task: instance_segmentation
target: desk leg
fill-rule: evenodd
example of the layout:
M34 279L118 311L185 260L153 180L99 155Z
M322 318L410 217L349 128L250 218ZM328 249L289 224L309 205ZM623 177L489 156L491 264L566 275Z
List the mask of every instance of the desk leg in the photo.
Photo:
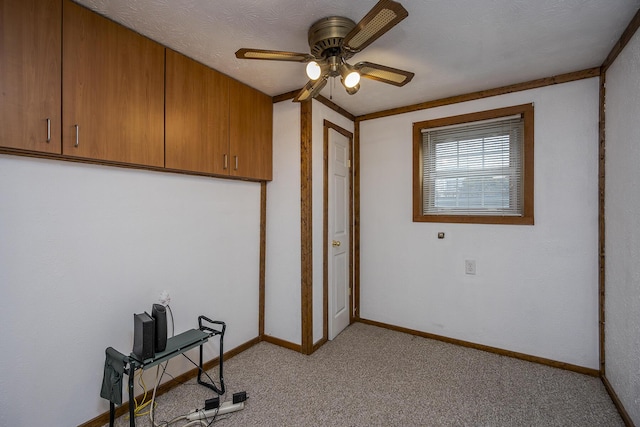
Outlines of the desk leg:
M135 369L131 366L129 370L130 371L128 376L129 380L128 389L129 387L129 409L130 423L130 427L136 427L135 414L134 388L134 383Z

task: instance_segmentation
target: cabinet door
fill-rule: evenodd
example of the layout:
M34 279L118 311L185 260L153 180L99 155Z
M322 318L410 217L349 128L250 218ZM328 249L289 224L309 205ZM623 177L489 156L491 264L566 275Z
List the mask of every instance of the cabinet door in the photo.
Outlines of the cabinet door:
M63 155L151 166L164 166L164 47L73 2L65 0L63 11Z
M230 78L187 57L167 48L166 53L166 103L165 112L166 150L166 168L217 174L229 175L229 82Z
M272 122L273 112L272 99L268 96L233 79L230 84L230 141L231 165L230 175L259 180L272 180Z
M60 88L61 74L61 19L62 7L61 0L0 0L0 146L52 153L61 153L61 92Z

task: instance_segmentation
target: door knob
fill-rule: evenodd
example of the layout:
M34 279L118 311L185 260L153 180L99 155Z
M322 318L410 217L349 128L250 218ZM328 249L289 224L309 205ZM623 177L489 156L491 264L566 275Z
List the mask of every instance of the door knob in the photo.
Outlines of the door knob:
M332 242L332 246L334 247L338 247L342 244L341 243L340 241L333 240Z

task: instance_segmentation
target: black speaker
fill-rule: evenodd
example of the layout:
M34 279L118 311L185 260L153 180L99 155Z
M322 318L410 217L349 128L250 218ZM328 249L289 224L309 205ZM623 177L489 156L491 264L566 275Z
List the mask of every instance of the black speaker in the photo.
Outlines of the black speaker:
M155 322L155 341L154 339L155 352L161 352L165 350L167 342L167 325L166 306L159 304L153 304L152 311L152 316Z
M154 320L147 312L140 314L134 314L134 344L132 353L140 360L145 360L155 357L154 344L155 333Z

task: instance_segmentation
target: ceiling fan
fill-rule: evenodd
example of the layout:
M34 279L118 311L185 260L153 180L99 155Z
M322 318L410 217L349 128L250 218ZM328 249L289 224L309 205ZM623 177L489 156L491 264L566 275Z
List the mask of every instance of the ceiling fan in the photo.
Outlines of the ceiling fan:
M359 62L352 66L347 61L408 16L408 12L400 3L390 0L380 0L358 24L346 17L333 16L324 18L314 23L310 28L308 34L308 41L311 54L281 51L241 48L235 54L238 59L274 60L307 63L306 72L310 80L295 97L293 101L300 102L317 96L326 84L330 77L339 77L348 94L355 94L360 88L360 76L397 86L403 86L413 79L414 73L370 62Z

